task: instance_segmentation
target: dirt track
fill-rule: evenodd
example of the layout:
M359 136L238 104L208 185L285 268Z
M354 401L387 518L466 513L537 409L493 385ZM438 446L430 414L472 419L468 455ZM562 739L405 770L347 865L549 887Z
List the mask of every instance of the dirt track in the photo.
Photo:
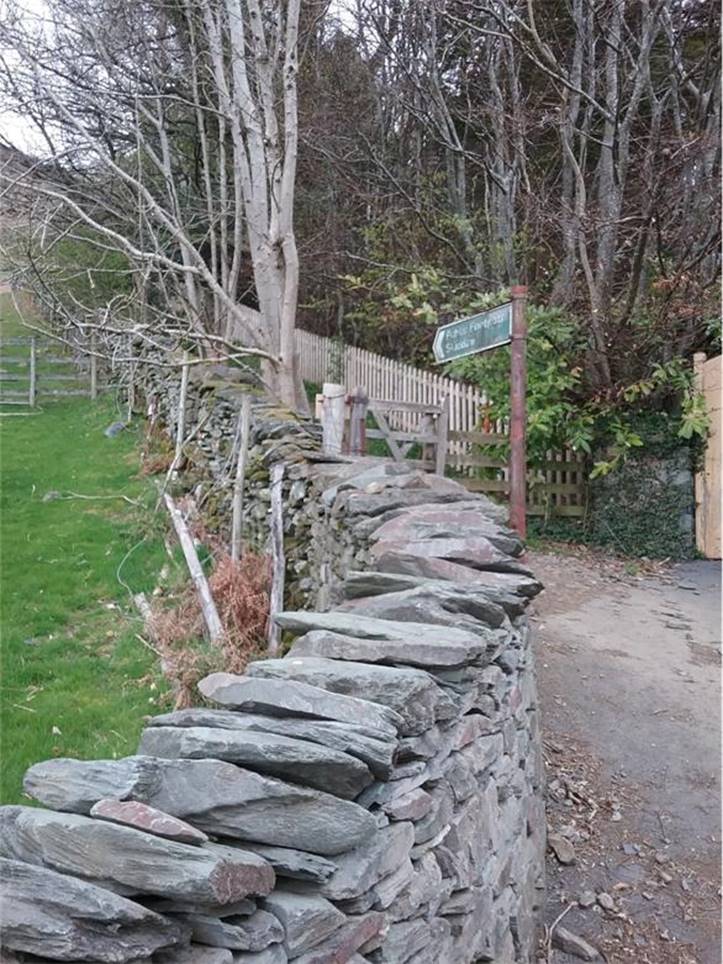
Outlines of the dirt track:
M531 566L547 587L533 611L549 785L548 827L571 841L575 849L575 865L561 866L553 856L549 862L548 925L584 892L610 894L613 909L571 907L561 924L598 946L608 961L641 964L715 964L720 963L720 570L717 563L694 562L652 575L633 576L623 564L589 553L566 556L530 553ZM556 964L576 960L555 949L548 958Z

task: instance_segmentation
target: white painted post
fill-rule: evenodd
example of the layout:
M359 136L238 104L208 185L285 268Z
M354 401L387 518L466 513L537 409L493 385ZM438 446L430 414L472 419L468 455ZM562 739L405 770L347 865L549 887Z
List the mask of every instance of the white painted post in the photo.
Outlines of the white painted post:
M342 451L344 428L344 421L346 402L346 392L343 385L325 382L323 386L322 419L323 441L323 450L326 454L335 455L340 455Z

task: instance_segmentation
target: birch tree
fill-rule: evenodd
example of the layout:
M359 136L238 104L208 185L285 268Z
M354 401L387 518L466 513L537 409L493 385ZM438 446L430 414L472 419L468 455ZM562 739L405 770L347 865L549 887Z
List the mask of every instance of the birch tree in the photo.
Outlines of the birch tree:
M5 192L25 196L32 262L29 274L45 298L53 298L48 271L59 244L73 241L124 257L131 282L129 295L106 306L105 317L147 333L184 332L211 354L256 356L261 359L267 384L286 403L303 407L306 399L295 370L294 343L300 267L294 229L294 198L298 145L297 65L300 0L146 0L122 5L108 0L49 0L42 22L12 3L3 25L3 87L7 98L35 124L47 149L20 176L4 174Z

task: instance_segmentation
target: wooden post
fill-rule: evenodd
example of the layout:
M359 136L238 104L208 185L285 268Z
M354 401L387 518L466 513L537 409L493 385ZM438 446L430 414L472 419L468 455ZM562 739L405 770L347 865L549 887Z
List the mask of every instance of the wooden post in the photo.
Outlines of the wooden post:
M272 578L269 605L269 617L267 635L269 656L273 657L277 655L280 642L280 629L275 620L275 615L283 610L284 601L285 561L283 530L283 489L282 485L285 468L284 463L277 463L272 466L270 491L271 503L271 514L270 525L272 560Z
M447 456L450 410L450 397L448 393L443 400L442 405L442 409L437 421L437 430L438 436L436 446L436 462L435 471L437 475L444 476Z
M176 432L174 462L176 466L180 463L184 438L185 426L186 400L187 396L189 372L188 355L188 351L184 351L179 397L178 412Z
M241 553L243 518L243 493L245 481L245 472L248 448L251 404L251 399L250 395L244 395L239 416L240 437L233 496L232 532L231 545L231 557L234 562L239 560Z
M34 407L36 402L36 389L37 385L36 366L36 338L32 336L30 342L29 394L28 401L30 407Z
M92 330L90 338L90 398L94 401L97 397L97 367L96 344L96 332Z
M167 492L164 496L165 503L177 534L193 581L197 591L210 642L216 645L221 645L224 634L223 627L205 575L197 555L193 540L181 512L170 495Z
M521 285L511 286L512 310L510 398L510 524L524 540L526 536L526 340L527 332L526 309L527 287Z
M344 429L344 419L346 403L346 394L344 386L334 383L323 383L322 419L323 439L323 450L325 454L334 455L341 455Z
M351 407L350 412L350 426L349 453L353 456L360 456L364 454L366 449L366 420L369 396L363 387L357 387L354 393L349 399Z

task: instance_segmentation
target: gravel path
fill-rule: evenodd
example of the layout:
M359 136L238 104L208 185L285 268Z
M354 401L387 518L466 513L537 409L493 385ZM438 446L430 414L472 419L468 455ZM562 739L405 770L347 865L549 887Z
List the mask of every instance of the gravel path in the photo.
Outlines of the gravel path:
M549 790L548 829L573 845L575 863L565 866L550 855L548 925L573 903L555 930L566 928L598 947L609 962L652 964L716 964L720 963L720 566L713 562L696 562L635 576L628 565L588 552L571 555L529 553L531 566L547 587L535 606L537 664L542 703ZM578 959L557 949L541 957L559 964Z

